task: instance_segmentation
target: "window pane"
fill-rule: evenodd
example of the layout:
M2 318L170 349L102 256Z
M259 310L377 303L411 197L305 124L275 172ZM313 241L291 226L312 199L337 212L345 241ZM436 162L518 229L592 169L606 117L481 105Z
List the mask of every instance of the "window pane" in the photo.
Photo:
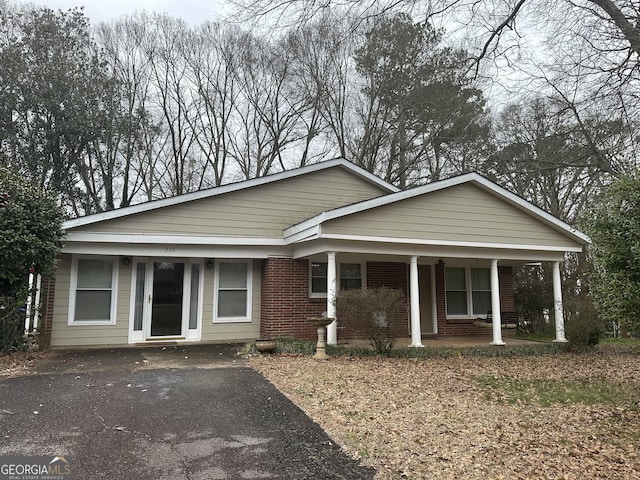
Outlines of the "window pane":
M327 293L327 279L325 278L313 278L312 281L312 292L315 293Z
M312 274L311 272L312 277L327 277L327 273L328 263L314 262L312 264Z
M113 263L113 260L89 259L78 259L78 265L77 288L111 288Z
M473 313L476 315L482 315L487 314L490 309L491 311L491 293L486 291L472 292L473 304Z
M357 289L361 289L362 285L362 280L358 278L342 278L340 282L340 289L343 290Z
M472 290L491 290L490 275L490 270L482 268L471 268L472 284Z
M341 274L341 278L361 278L361 264L341 264L340 267Z
M247 317L247 313L246 309L247 303L247 291L240 291L228 290L226 291L219 291L218 296L218 317Z
M141 331L142 329L143 312L145 296L144 285L145 287L145 278L146 264L142 262L138 262L136 268L136 288L135 299L134 322L134 331Z
M247 284L247 279L248 263L241 263L221 262L219 265L219 288L246 288Z
M191 294L190 301L189 324L189 329L197 329L197 321L199 293L199 277L200 265L195 264L192 265L191 278Z
M465 291L458 291L452 292L448 291L446 295L447 297L447 315L467 315L468 311L467 306L467 295Z
M101 291L86 291L78 290L76 294L75 312L74 321L78 322L87 321L109 321L111 312L111 290Z
M465 268L446 268L445 272L446 276L446 290L466 290L465 273Z

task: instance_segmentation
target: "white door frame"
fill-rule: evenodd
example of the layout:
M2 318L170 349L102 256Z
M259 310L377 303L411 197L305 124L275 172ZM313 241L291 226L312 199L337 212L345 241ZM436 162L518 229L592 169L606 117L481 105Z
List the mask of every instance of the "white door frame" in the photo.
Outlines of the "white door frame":
M197 341L201 339L204 273L203 260L199 259L160 257L134 257L132 261L130 313L129 318L129 343L140 343L147 342L152 343L159 340ZM162 336L151 336L153 297L154 265L158 262L184 263L182 308L181 313L182 319L180 335ZM142 320L142 330L134 331L136 299L137 271L139 263L143 263L145 267L144 292ZM191 303L191 293L192 273L194 265L198 265L199 272L198 287L198 300L196 308L196 328L189 329L189 319Z

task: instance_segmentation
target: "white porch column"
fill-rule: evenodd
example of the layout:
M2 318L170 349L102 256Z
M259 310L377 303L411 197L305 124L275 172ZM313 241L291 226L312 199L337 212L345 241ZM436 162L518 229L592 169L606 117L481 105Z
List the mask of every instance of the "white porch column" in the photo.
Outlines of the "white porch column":
M423 347L421 340L420 309L419 289L418 258L417 256L412 256L410 260L410 313L411 335L411 343L410 347Z
M31 314L32 296L34 280L34 274L29 272L28 283L28 287L29 289L26 304L26 308L24 330L25 334L29 333L30 329L31 318Z
M554 306L554 312L556 335L554 342L562 343L566 342L563 313L563 306L561 284L560 267L560 262L553 262L553 284Z
M438 333L438 312L437 305L436 284L435 265L430 265L431 285L431 293L432 315L433 333L437 335Z
M498 266L498 260L495 259L491 261L490 280L491 278L491 296L492 318L492 325L493 339L490 345L497 345L501 346L506 344L502 341L501 328L500 300Z
M38 329L39 324L40 312L40 308L41 286L42 278L40 274L37 274L36 279L35 302L34 300L35 306L35 310L33 319L33 323L32 327L34 331Z
M327 316L334 318L336 317L336 311L335 302L337 281L336 278L336 252L327 252L328 259L327 270ZM337 320L328 325L327 328L327 344L333 345L337 344Z

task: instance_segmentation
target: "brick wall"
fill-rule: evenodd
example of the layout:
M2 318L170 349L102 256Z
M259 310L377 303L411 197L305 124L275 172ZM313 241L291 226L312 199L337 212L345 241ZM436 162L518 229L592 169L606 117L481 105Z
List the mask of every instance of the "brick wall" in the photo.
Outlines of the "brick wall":
M498 266L501 307L501 311L506 311L510 312L515 311L514 295L513 268L510 266Z
M326 298L309 298L309 262L305 259L296 260L287 258L270 258L262 262L261 326L260 333L261 337L288 337L317 339L316 329L305 320L309 317L319 316L326 311ZM436 264L435 271L438 329L439 335L445 336L490 334L490 329L474 325L474 319L446 320L444 266ZM408 267L407 263L385 262L368 262L366 269L368 288L386 287L400 289L408 296ZM506 311L513 311L513 279L512 268L507 266L499 266L499 274L501 301L501 308ZM338 334L339 341L358 337L357 332L351 331L343 325L339 325Z
M55 284L55 277L43 277L41 283L41 304L39 330L39 345L41 349L45 349L49 347L51 342L51 334L53 319Z
M317 329L305 320L312 316L320 316L327 308L326 298L309 298L309 263L307 259L295 260L297 259L271 257L263 261L262 270L262 286L260 335L264 338L279 338L284 337L307 338L312 339L317 338Z
M366 267L367 271L367 286L370 288L378 288L385 287L402 290L407 297L408 295L408 266L406 263L384 262L368 262Z
M366 267L366 284L367 288L380 288L384 287L392 289L401 290L408 299L408 264L401 262L367 262ZM351 339L366 336L366 333L354 331L344 326L339 326L338 335L338 340ZM394 328L395 328L404 335L407 329L408 317L393 319Z

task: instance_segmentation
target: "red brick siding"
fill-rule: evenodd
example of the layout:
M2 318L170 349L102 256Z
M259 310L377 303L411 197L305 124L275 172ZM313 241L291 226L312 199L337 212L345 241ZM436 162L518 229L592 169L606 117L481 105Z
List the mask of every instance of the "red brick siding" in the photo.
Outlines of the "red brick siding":
M298 260L287 258L269 258L262 263L261 318L260 335L265 338L280 338L284 337L307 338L312 339L317 337L317 329L306 321L308 317L321 315L327 309L326 298L309 298L309 262L305 259Z
M41 305L39 331L39 344L41 348L47 348L50 344L53 319L55 284L55 277L46 277L42 279L41 286Z
M265 337L289 337L315 339L317 330L306 321L308 317L321 315L326 309L326 298L309 298L309 263L307 259L298 260L283 258L269 258L263 262L262 275L261 324L260 336ZM446 320L444 266L436 264L435 270L438 328L438 334L444 336L489 334L489 329L474 325L474 320ZM368 262L366 267L367 285L370 288L386 287L400 289L408 296L408 267L407 263L383 262ZM513 311L513 276L511 267L501 266L499 271L501 302L501 308L506 311ZM339 325L338 335L339 341L357 337L357 333Z
M406 263L376 262L368 262L366 267L367 271L367 287L372 288L378 288L385 287L402 290L407 297L408 295L408 267Z
M400 290L408 297L408 267L406 263L388 262L367 262L366 267L366 284L367 288L381 288L383 287ZM338 319L339 324L338 331L338 341L360 338L367 335L340 324ZM403 332L407 330L408 319L393 319L397 324L398 330Z
M511 312L515 310L514 293L513 272L513 268L510 266L498 266L501 309L501 311L506 311Z

